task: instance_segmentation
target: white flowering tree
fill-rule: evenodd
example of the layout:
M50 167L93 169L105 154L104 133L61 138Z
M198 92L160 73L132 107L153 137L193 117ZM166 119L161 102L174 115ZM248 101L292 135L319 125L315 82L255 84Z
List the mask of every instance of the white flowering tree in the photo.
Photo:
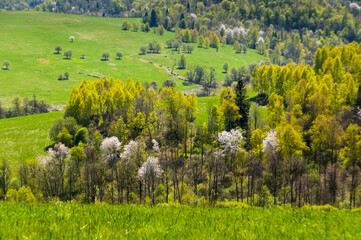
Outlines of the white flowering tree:
M228 170L232 172L234 181L236 186L236 198L238 202L239 200L238 187L238 180L240 173L239 165L238 163L237 152L241 150L241 145L243 141L243 138L242 133L238 130L232 129L230 132L224 131L218 134L218 142L221 144L222 148L217 154L216 158L222 156L225 160L225 166L226 166Z
M160 148L158 142L154 139L152 139L153 149L157 154L160 152Z
M42 165L44 172L44 180L46 183L46 191L50 193L51 196L58 196L63 197L64 191L64 183L66 159L68 158L70 149L61 143L54 144L54 148L50 148L48 151L49 156L42 156L38 158L38 162Z
M135 177L132 173L137 171L142 165L144 161L145 157L145 146L143 142L131 140L128 144L124 145L123 150L123 151L120 156L121 160L122 160L123 168L125 172L125 181L127 182L136 181L136 174ZM140 178L139 180L138 178L139 184L140 200L141 202L142 196L142 187L143 183ZM127 189L127 200L129 200L129 193Z
M74 36L70 36L69 39L72 43L73 42L75 38Z
M138 174L139 178L143 180L145 183L146 187L148 190L149 197L151 197L151 191L152 193L152 200L154 206L155 201L154 196L155 182L156 178L158 178L162 175L163 171L160 165L159 160L157 157L149 156L147 159L138 170Z
M279 140L277 136L277 132L273 129L267 133L267 135L263 140L263 151L265 155L266 159L266 163L273 177L272 185L273 188L274 204L276 204L276 200L278 187L278 177L280 174L280 168L281 160L279 144Z
M107 165L111 170L111 179L112 183L111 186L112 198L112 202L113 204L114 194L114 169L118 160L120 159L121 143L118 139L117 137L113 136L114 137L109 137L104 139L101 144L101 149L102 153ZM119 187L119 180L118 182L118 189ZM118 195L119 197L119 192Z

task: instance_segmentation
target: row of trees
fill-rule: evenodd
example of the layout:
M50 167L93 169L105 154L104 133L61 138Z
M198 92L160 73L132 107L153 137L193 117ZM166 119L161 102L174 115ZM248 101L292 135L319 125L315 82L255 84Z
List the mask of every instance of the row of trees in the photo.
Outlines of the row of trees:
M71 59L73 54L71 50L69 50L64 52L64 55L66 59ZM109 60L110 54L109 52L105 52L103 53L102 54L102 60L105 61ZM61 54L60 51L62 51L62 47L58 45L54 48L56 52L53 53L55 54ZM121 60L122 56L123 56L121 52L117 52L116 55L117 59L120 60ZM81 58L84 59L85 59L85 54L82 54ZM6 65L8 66L11 64ZM5 66L5 63L4 64Z
M0 119L3 118L8 118L22 116L30 115L34 114L45 113L49 112L50 106L42 101L39 101L34 94L32 98L33 99L30 99L26 97L22 99L18 97L14 97L9 108L7 105L6 109L0 102Z

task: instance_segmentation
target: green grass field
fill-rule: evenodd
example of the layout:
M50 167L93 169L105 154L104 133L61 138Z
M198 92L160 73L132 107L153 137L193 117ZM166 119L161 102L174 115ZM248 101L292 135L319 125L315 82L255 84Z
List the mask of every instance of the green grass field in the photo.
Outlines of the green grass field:
M10 70L0 70L0 100L6 107L14 96L29 97L34 93L42 100L50 104L65 104L73 87L78 85L81 80L94 78L77 73L81 73L103 76L112 76L126 81L129 77L144 82L156 81L160 87L164 80L172 78L166 71L138 59L143 59L152 61L156 63L171 67L174 61L180 59L180 55L168 49L164 49L166 40L174 38L175 34L167 31L162 37L152 32L146 33L121 30L121 25L124 19L114 18L101 18L38 12L0 12L0 64L7 60L11 63ZM222 69L224 62L229 62L230 68L261 61L262 57L253 50L249 50L247 54L235 54L232 46L220 47L218 54L215 49L200 49L196 47L192 54L185 54L189 64L197 64L216 68L219 82L225 78ZM161 54L155 54L139 55L139 48L155 40L163 47ZM72 50L73 56L71 60L65 60L63 55L54 53L54 47L60 45L63 49L62 53L67 50ZM197 87L184 85L181 80L176 79L177 87L182 90L192 89ZM64 81L57 81L58 75L66 72L70 73L70 80ZM110 61L100 61L103 52L110 52ZM117 51L124 53L122 60L115 60ZM131 22L136 21L140 24L140 19L127 19ZM70 42L69 36L75 36L74 42ZM80 59L82 54L86 54L86 59ZM179 70L180 74L184 75L185 70Z
M62 112L53 112L51 113L41 114L0 120L0 160L5 159L10 165L13 170L15 170L19 163L29 158L32 158L44 152L44 148L52 143L48 136L49 131L51 126L55 120L61 117Z
M57 204L27 204L0 202L0 238L9 239L361 239L361 233L361 213L344 210L333 210L335 211L307 209L261 208L248 208L240 209L199 207L195 208L183 206L175 207L119 206L111 205Z

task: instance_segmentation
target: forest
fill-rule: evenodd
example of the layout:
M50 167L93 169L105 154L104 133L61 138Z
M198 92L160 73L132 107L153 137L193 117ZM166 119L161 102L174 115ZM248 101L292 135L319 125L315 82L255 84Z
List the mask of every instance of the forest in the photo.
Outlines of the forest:
M50 131L50 137L57 143L48 149L48 155L42 155L21 164L18 171L21 189L11 189L10 170L4 160L0 173L2 196L15 201L26 196L25 201L50 201L55 198L64 201L149 204L172 203L195 205L211 205L224 201L234 201L256 206L284 205L299 206L328 204L342 208L360 207L361 197L359 192L361 159L361 110L360 65L361 44L353 43L339 47L324 47L316 51L314 66L289 64L285 66L272 65L255 67L251 76L253 90L259 93L260 104L264 104L269 113L268 122L261 121L257 109L250 110L250 103L244 80L240 79L234 88L224 86L219 95L219 103L209 107L208 121L201 124L195 124L197 108L197 97L192 94L184 94L171 86L158 89L153 85L143 86L139 81L133 82L130 78L125 82L111 78L83 82L72 90L66 106L64 117L55 122Z

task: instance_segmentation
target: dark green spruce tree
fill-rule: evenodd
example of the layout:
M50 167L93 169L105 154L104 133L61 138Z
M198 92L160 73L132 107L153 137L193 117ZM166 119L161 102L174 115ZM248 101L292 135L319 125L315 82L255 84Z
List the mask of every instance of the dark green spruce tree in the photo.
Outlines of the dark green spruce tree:
M358 113L361 108L361 84L358 88L357 98L356 99L354 109L355 114L359 114Z
M143 20L143 24L144 23L148 22L148 12L145 12L145 13L142 20Z
M238 107L239 107L239 113L242 117L238 119L236 123L236 126L240 127L244 130L246 131L246 137L249 136L249 128L248 123L249 115L250 103L247 96L247 92L245 84L243 80L244 79L239 79L236 86L235 91L236 97L235 102Z
M149 23L150 27L157 27L158 25L158 19L156 11L153 9L151 12L150 21Z

